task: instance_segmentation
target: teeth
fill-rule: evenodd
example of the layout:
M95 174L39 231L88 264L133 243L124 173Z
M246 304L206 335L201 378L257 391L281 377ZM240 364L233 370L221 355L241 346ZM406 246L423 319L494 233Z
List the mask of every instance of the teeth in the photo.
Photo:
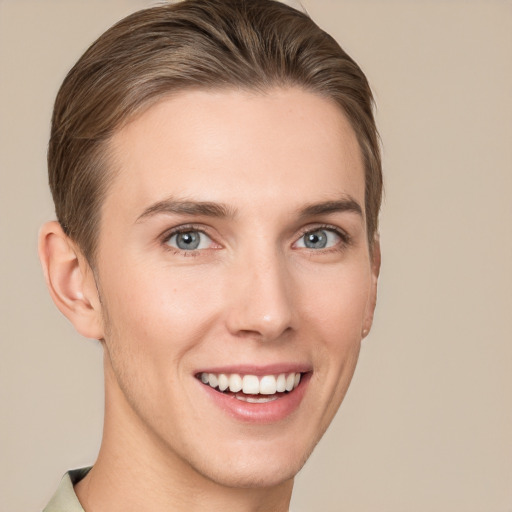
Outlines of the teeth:
M276 384L276 388L277 392L284 392L286 389L286 375L284 374L280 374L277 379Z
M294 388L295 378L295 374L289 374L286 378L286 391L290 391Z
M238 400L247 402L252 403L267 403L279 399L277 398L279 397L275 396L257 397L240 395L235 395Z
M243 382L241 376L237 374L232 374L229 378L229 389L230 391L235 393L240 391L241 389L242 391Z
M229 386L229 378L224 374L220 374L218 378L218 383L220 391L222 391L226 390Z
M214 388L218 386L218 379L216 375L211 373L208 376L208 381L210 386Z
M301 378L301 372L294 372L289 374L267 375L260 377L253 375L223 374L205 373L200 373L200 380L205 384L213 388L217 388L221 391L229 390L233 393L237 393L241 391L246 395L267 395L263 397L254 398L237 396L238 399L253 403L259 403L271 401L277 398L271 396L286 391L290 392L299 385Z
M260 394L271 395L275 394L277 390L277 385L275 376L269 375L271 376L264 376L261 380L259 384L259 390ZM299 375L301 374L296 374Z
M257 376L251 375L245 375L243 378L243 387L242 389L243 393L248 394L255 394L253 395L259 394L259 380Z

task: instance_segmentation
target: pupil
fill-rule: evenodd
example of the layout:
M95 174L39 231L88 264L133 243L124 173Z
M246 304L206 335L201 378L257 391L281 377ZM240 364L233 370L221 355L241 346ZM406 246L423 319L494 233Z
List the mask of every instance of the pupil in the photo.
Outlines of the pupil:
M177 246L181 249L187 250L191 250L196 249L199 245L200 239L198 233L194 232L187 232L178 234L176 240Z
M309 248L324 248L327 243L327 237L324 231L316 231L306 235L305 245Z

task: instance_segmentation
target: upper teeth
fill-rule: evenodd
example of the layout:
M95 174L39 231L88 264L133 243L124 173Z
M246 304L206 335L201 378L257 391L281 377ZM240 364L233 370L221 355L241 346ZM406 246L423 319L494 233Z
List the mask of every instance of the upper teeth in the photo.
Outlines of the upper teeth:
M213 388L217 388L221 391L229 390L234 393L242 391L242 393L255 395L259 394L270 395L280 392L291 391L297 387L300 381L301 373L296 372L285 374L271 375L267 375L259 377L254 375L225 374L203 373L200 376L202 382L209 385Z

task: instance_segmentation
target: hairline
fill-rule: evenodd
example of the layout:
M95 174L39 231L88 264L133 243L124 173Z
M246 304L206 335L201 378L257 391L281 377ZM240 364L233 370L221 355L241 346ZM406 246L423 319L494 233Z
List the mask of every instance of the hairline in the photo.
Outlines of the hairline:
M341 104L326 92L291 81L274 81L264 85L254 84L221 83L208 85L186 84L147 97L123 117L112 129L108 136L98 143L97 149L97 164L102 172L102 185L99 189L96 231L90 250L90 254L85 255L90 267L95 268L97 261L98 242L103 220L102 210L107 196L114 184L116 176L122 171L120 165L116 165L116 157L113 142L114 138L127 126L142 116L154 106L161 102L174 98L191 91L216 93L234 91L252 93L256 95L265 96L270 94L274 91L284 91L296 89L316 96L325 100L337 108L343 115L348 122L355 135L362 163L365 192L363 210L369 248L371 254L373 245L373 240L377 232L370 234L368 230L368 224L366 188L367 172L362 144L360 138L351 118Z

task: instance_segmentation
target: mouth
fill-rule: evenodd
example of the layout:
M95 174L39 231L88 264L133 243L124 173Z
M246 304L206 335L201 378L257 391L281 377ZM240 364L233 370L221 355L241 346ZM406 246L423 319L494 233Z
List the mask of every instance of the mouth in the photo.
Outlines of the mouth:
M299 386L304 373L300 372L294 372L264 375L260 376L249 374L244 375L236 373L211 373L201 372L195 376L199 380L206 386L222 394L230 396L240 401L253 404L262 404L272 402L286 396L291 393Z

